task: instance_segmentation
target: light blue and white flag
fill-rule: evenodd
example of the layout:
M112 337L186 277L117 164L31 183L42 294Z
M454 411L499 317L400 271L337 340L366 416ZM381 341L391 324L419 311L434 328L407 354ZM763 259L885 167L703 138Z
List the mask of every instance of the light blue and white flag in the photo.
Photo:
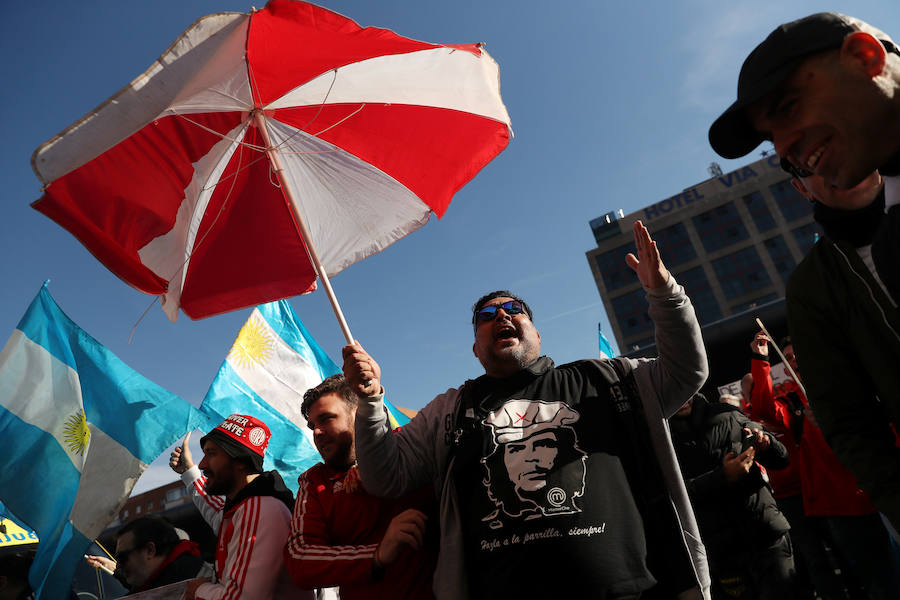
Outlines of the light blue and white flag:
M265 457L264 469L277 469L291 490L296 493L298 488L297 477L321 459L313 443L312 432L301 412L302 399L305 392L341 370L313 339L286 300L281 300L256 307L242 328L200 407L200 411L209 417L206 432L218 425L230 414L248 414L264 421L272 433ZM407 417L389 405L392 425L398 426L410 421Z
M615 354L611 344L602 331L600 323L598 323L598 327L599 349L601 358L611 358L615 356Z
M203 421L198 412L188 403L138 374L71 321L55 303L44 284L0 354L0 436L4 441L4 450L0 455L0 498L15 515L37 531L40 542L29 578L40 599L66 598L75 568L93 539L105 529L122 507L140 475L159 454Z

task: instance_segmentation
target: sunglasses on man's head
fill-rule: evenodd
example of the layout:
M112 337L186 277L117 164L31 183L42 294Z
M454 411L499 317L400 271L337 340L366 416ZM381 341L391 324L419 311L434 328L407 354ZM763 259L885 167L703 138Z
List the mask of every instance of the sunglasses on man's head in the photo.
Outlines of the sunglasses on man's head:
M501 308L509 315L515 315L525 312L523 305L519 302L515 300L511 300L497 305L485 306L477 311L478 320L482 322L486 322L494 320L498 314L498 310Z
M785 158L781 157L780 160L780 165L782 169L793 177L800 179L809 177L813 175L813 172L801 168L794 165Z

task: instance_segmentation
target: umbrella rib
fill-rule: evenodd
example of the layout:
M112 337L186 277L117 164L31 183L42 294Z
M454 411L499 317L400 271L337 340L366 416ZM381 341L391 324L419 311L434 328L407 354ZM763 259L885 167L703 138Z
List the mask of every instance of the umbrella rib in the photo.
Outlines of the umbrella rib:
M299 128L291 135L274 147L275 150L289 143L297 135L302 132L318 118L324 108L325 105L336 81L337 72L337 68L332 69L333 75L332 81L315 115L305 124Z
M207 236L213 229L220 216L222 215L236 184L236 180L232 177L259 160L262 160L265 156L261 158L253 161L241 169L236 170L232 175L228 175L233 179L231 185L213 221L201 237L194 242L190 250L186 249L187 255L182 263L166 281L170 281L180 274L191 259L194 251L201 245ZM238 165L241 162L244 144L238 142ZM203 190L207 190L218 185L216 184ZM219 182L223 181L220 178Z
M257 146L226 135L189 118L173 109L168 109L176 116L208 132L218 136L224 139L243 146L247 146L247 147L257 151L264 152L266 147L262 146Z
M343 118L335 123L311 135L318 137L318 136L342 123L353 116L361 111L366 105L364 102L358 109Z

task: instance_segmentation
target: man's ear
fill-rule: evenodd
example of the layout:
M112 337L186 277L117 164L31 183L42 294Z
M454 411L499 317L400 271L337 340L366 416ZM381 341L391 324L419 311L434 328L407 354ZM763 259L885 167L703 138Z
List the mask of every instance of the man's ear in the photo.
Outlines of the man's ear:
M880 42L871 34L863 32L855 32L845 37L840 50L841 63L859 66L871 79L881 74L886 64L886 51Z
M473 354L476 358L480 358L478 357L477 348L477 343L473 343L472 349L473 353Z
M814 199L810 193L805 187L800 180L796 178L792 178L791 183L794 188L809 201L813 201Z
M145 546L146 549L150 551L153 556L157 556L158 554L157 549L155 545L155 542L151 541L149 541Z

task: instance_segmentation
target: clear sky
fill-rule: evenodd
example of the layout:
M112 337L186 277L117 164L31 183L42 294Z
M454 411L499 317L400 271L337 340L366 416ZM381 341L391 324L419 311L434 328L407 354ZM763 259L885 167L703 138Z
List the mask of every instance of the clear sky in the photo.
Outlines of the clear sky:
M805 0L608 2L599 0L540 1L328 0L324 5L367 26L386 27L408 37L441 44L483 42L500 65L502 92L516 135L507 149L456 195L447 213L376 256L348 268L332 280L354 335L382 365L385 390L396 405L419 409L438 393L482 372L471 351L470 306L485 291L508 288L531 303L545 352L559 363L597 355L597 322L613 338L584 253L594 246L588 220L620 207L627 214L704 180L710 163L717 160L726 172L760 157L758 152L741 161L719 160L707 143L708 126L734 98L739 67L747 53L778 24L820 10L838 10L865 19L896 37L900 36L900 4L883 0L838 0L826 6ZM139 372L198 405L250 309L195 322L183 316L173 325L155 305L127 344L130 331L152 300L114 277L67 232L28 206L41 195L39 183L29 167L33 150L106 99L147 68L189 24L202 15L222 11L247 11L251 4L237 0L69 1L7 2L0 26L3 143L0 149L3 190L0 224L0 337L12 331L44 280L50 278L50 291L67 315ZM303 323L339 364L343 338L322 291L291 300ZM175 478L168 469L156 464L135 488L140 492Z

